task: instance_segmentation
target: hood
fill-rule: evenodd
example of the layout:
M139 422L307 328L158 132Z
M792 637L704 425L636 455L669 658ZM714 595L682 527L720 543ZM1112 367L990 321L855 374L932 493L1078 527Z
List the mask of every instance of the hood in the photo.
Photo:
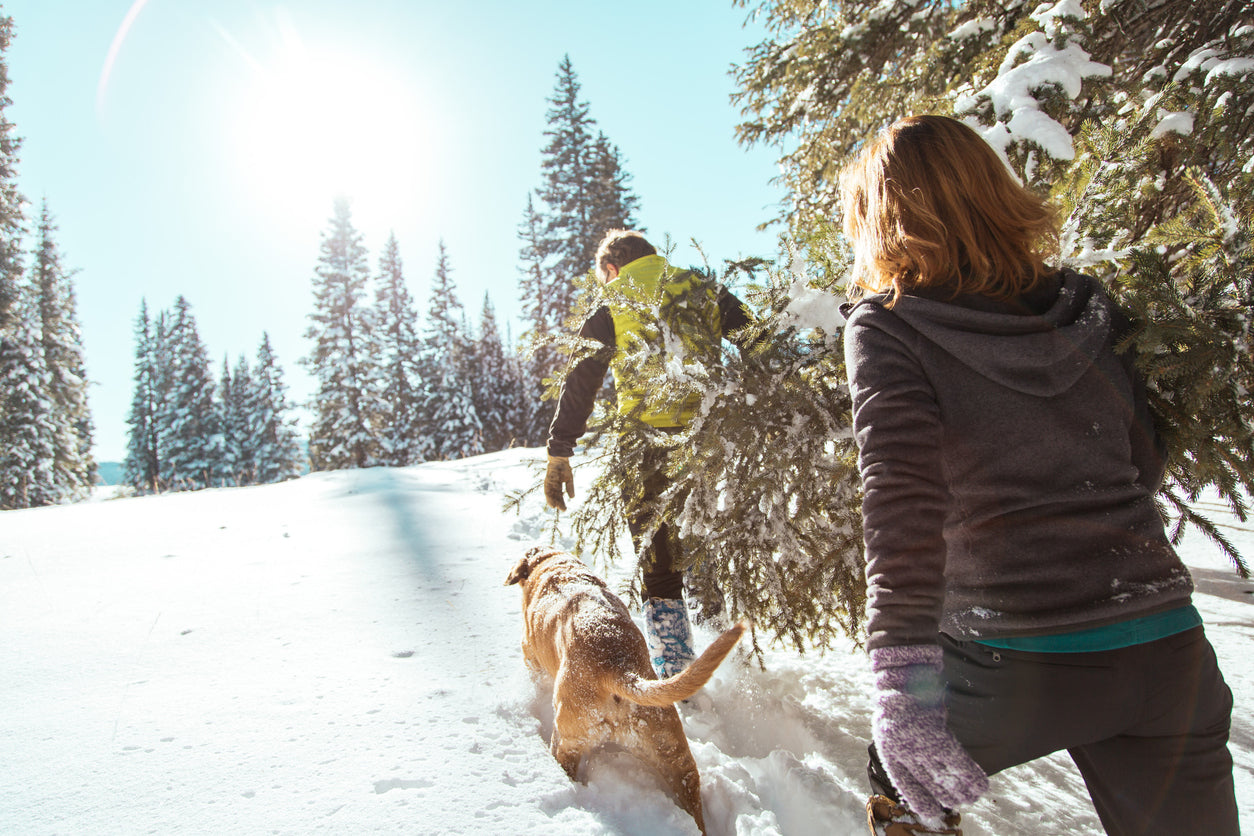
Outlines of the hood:
M976 307L917 296L902 296L892 310L928 340L979 374L1003 386L1034 396L1047 397L1069 390L1089 368L1110 337L1113 325L1112 304L1095 279L1065 270L1053 278L1048 287L1032 294L1033 309L1016 312L1012 304L987 304Z

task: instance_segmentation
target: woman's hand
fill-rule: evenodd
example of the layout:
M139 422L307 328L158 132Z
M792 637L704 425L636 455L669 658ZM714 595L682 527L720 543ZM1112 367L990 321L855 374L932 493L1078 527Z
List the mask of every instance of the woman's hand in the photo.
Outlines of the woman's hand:
M942 651L938 645L907 645L876 648L871 651L872 670L876 676L876 705L873 718L873 738L880 758L904 804L929 826L939 826L946 812L974 802L988 789L988 778L947 728L941 677Z

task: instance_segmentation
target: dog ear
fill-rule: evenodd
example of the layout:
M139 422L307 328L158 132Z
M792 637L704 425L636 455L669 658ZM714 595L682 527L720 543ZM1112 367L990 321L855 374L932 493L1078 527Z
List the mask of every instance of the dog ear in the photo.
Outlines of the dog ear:
M505 585L510 585L518 583L524 580L529 576L531 570L530 553L518 561L505 580Z

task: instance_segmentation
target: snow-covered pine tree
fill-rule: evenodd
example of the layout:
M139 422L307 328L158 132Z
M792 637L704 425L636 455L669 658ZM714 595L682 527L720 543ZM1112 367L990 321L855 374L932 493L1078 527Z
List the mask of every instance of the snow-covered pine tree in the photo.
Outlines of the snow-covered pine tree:
M253 470L257 484L268 484L298 477L303 470L304 458L282 375L267 334L263 334L252 375L254 393L249 420L249 433L254 443Z
M485 451L490 452L509 448L517 442L530 402L529 393L520 374L521 366L506 350L489 295L485 292L478 337L473 345L473 362L469 365L474 407L482 425L483 444Z
M646 299L609 297L609 289L587 282L578 312L586 314L609 302L632 309L641 321L657 323L657 339L619 349L618 374L643 379L655 405L701 402L693 421L679 434L662 433L613 408L598 407L584 443L602 475L590 483L571 523L579 552L616 562L624 532L623 497L643 494L641 475L645 448L666 447L672 488L646 511L651 514L646 539L665 518L678 533L691 596L704 604L703 610L753 620L755 649L761 636L802 649L826 645L839 634L859 638L864 602L856 452L848 428L850 402L844 381L842 347L827 318L797 314L815 301L806 277L767 271L765 286L751 288L751 300L765 311L744 336L749 349L696 350L718 340L681 340L675 334L708 331L711 325L694 320L690 294L711 291L700 286L680 295ZM727 284L758 276L766 264L752 260L727 266L722 279ZM605 349L591 340L564 342L575 358ZM838 300L827 297L821 307L833 312Z
M548 371L559 367L563 359L552 342L554 332L550 326L547 306L548 276L546 265L550 247L544 236L544 220L535 207L533 198L529 193L523 220L518 227L518 234L523 246L519 249L520 267L519 291L523 320L530 325L522 340L526 348L523 363L529 402L521 439L523 446L535 446L544 443L552 412L552 406L544 401Z
M216 462L213 484L227 486L242 486L256 483L256 439L252 434L251 418L256 408L256 389L246 357L240 355L233 370L224 356L220 378L217 401L221 438L220 453Z
M46 389L47 382L37 326L38 313L23 281L23 238L25 231L25 202L17 186L17 167L21 142L7 117L9 76L4 56L13 34L12 18L0 15L0 508L28 507L57 501L51 466L56 451L52 439L54 429L47 419L51 406Z
M511 379L512 400L505 424L510 430L512 440L508 446L515 447L537 446L544 443L543 439L534 442L530 442L538 400L533 391L532 365L528 357L514 346L508 327L503 342L506 348L507 373Z
M160 443L161 484L168 490L196 490L214 485L222 442L213 376L210 370L207 349L201 339L188 300L180 295L175 302L160 352L168 359L164 390L157 412Z
M33 290L25 285L18 285L19 293L10 310L10 321L0 341L0 510L34 507L57 503L62 497L56 478L57 426L53 418L55 407L50 398L49 377L37 328L38 318L37 303Z
M17 170L21 141L15 134L15 125L7 118L7 109L12 103L8 95L9 79L5 55L13 35L13 22L11 17L0 15L0 342L4 339L20 294L22 267L22 241L25 230L25 200L17 187Z
M75 294L70 271L65 269L55 238L56 227L45 200L41 211L32 266L32 284L37 294L40 337L48 376L49 399L54 409L49 417L56 429L54 470L55 488L62 501L77 501L88 496L95 482L96 468L92 455L93 423L88 404L85 362Z
M568 55L559 64L554 92L550 98L541 167L542 185L535 191L543 206L537 211L530 198L519 234L523 242L523 305L529 328L524 338L530 345L536 391L545 392L548 380L562 369L560 352L554 351L547 341L568 331L576 294L576 280L592 268L596 248L608 228L634 228L638 200L629 187L630 177L623 167L621 153L596 126L589 113L589 104L580 98L581 87ZM552 415L552 406L536 403L531 441L542 444Z
M954 115L977 127L1028 187L1051 193L1067 213L1062 262L1101 277L1139 321L1131 340L1154 392L1157 416L1170 447L1170 481L1163 496L1183 522L1216 534L1194 505L1203 488L1217 489L1240 519L1246 514L1244 495L1254 494L1254 410L1249 393L1254 374L1251 332L1251 219L1254 215L1254 29L1246 4L1237 0L1004 3L907 0L895 3L829 2L822 0L738 0L755 8L772 33L737 71L745 120L737 129L741 141L780 146L783 182L791 189L783 220L805 241L837 226L837 172L864 140L901 115L926 112ZM840 284L844 276L827 276L823 284ZM1229 549L1240 572L1245 563Z
M234 486L242 483L236 480L237 466L240 460L238 425L238 401L228 359L224 355L217 385L215 404L216 410L216 422L221 431L221 442L219 450L209 482L212 486Z
M378 463L378 416L376 394L378 367L374 357L369 308L363 303L369 279L367 253L360 234L353 225L348 201L341 197L334 202L334 214L322 236L320 254L313 282L314 306L306 336L315 343L304 363L318 383L312 406L314 415L309 437L310 464L314 470L325 470L368 467Z
M593 216L592 194L595 120L589 116L589 103L580 99L581 87L569 56L565 55L559 66L555 88L548 102L546 137L548 141L542 152L541 172L543 184L536 190L544 205L544 235L547 245L546 257L550 259L543 317L551 331L563 325L574 305L575 289L572 279L584 274L589 269L601 232L592 226Z
M380 463L387 466L404 466L425 461L428 440L423 432L421 375L418 364L422 349L417 313L404 276L403 266L396 237L391 234L380 259L375 310L377 350L376 354L381 376L380 392L382 415L380 430Z
M442 239L427 312L427 323L421 358L424 402L422 408L425 435L429 445L428 460L450 460L483 453L482 427L475 409L469 381L465 375L471 342L465 331L464 310L457 296L445 245Z
M161 397L157 339L145 299L135 323L135 345L134 388L127 423L129 427L127 453L123 466L125 482L139 492L155 492L161 489L161 449L158 419Z

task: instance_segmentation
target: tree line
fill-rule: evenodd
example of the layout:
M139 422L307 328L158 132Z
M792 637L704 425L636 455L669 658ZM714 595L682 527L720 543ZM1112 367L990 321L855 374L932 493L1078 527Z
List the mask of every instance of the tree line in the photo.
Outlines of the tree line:
M135 358L124 481L140 493L282 481L309 469L407 465L544 442L552 406L543 401L565 357L554 347L573 309L576 279L588 271L597 241L607 228L634 226L637 203L620 151L597 127L568 56L560 64L548 109L539 185L527 198L518 231L524 333L511 345L486 294L476 330L470 327L454 283L451 260L442 241L423 320L410 293L395 235L387 240L373 271L347 201L337 200L321 243L312 283L313 305L306 334L312 349L300 360L317 382L310 403L293 404L267 334L251 362L242 356L215 375L188 300L180 294L171 309L151 314L145 299L134 324ZM55 224L45 202L32 243L28 241L27 202L15 185L20 141L6 116L8 76L3 56L13 33L12 18L0 16L0 510L82 500L97 480L85 363L72 278L58 251ZM312 418L304 439L297 430L296 407L305 406Z
M632 225L637 204L619 151L597 127L568 56L559 66L547 116L540 185L528 198L520 227L520 291L526 329L515 346L505 336L487 293L474 329L456 289L451 256L441 241L424 312L413 299L396 235L390 235L373 266L347 199L337 199L321 239L312 282L313 307L305 334L312 348L301 361L315 381L305 451L299 451L280 369L265 338L252 372L243 357L215 383L187 301L180 296L173 310L150 320L145 303L136 325L136 371L125 479L139 491L174 490L275 481L298 475L306 464L313 471L380 466L402 466L544 443L552 407L544 396L565 357L553 347L575 305L575 279L588 271L597 242L605 229Z
M309 463L313 470L380 465L395 466L468 456L518 446L543 444L552 410L545 396L566 357L555 347L559 336L568 333L575 305L576 279L589 271L597 243L607 228L633 226L638 205L620 151L596 126L569 56L561 61L549 104L541 166L541 184L528 198L518 233L520 241L520 295L526 328L517 345L510 345L502 334L490 296L485 293L477 330L470 327L453 278L451 260L442 240L422 323L410 294L395 235L388 240L372 274L360 233L353 226L348 202L339 200L323 237L313 283L315 306L306 335L314 345L304 362L317 383L309 441Z
M123 469L125 482L141 493L269 483L295 477L303 471L304 458L281 372L267 335L263 335L253 366L241 355L232 369L224 358L220 376L214 380L207 351L186 297L178 296L173 309L151 318L145 300L135 324L136 353L133 398L127 421L130 431Z

